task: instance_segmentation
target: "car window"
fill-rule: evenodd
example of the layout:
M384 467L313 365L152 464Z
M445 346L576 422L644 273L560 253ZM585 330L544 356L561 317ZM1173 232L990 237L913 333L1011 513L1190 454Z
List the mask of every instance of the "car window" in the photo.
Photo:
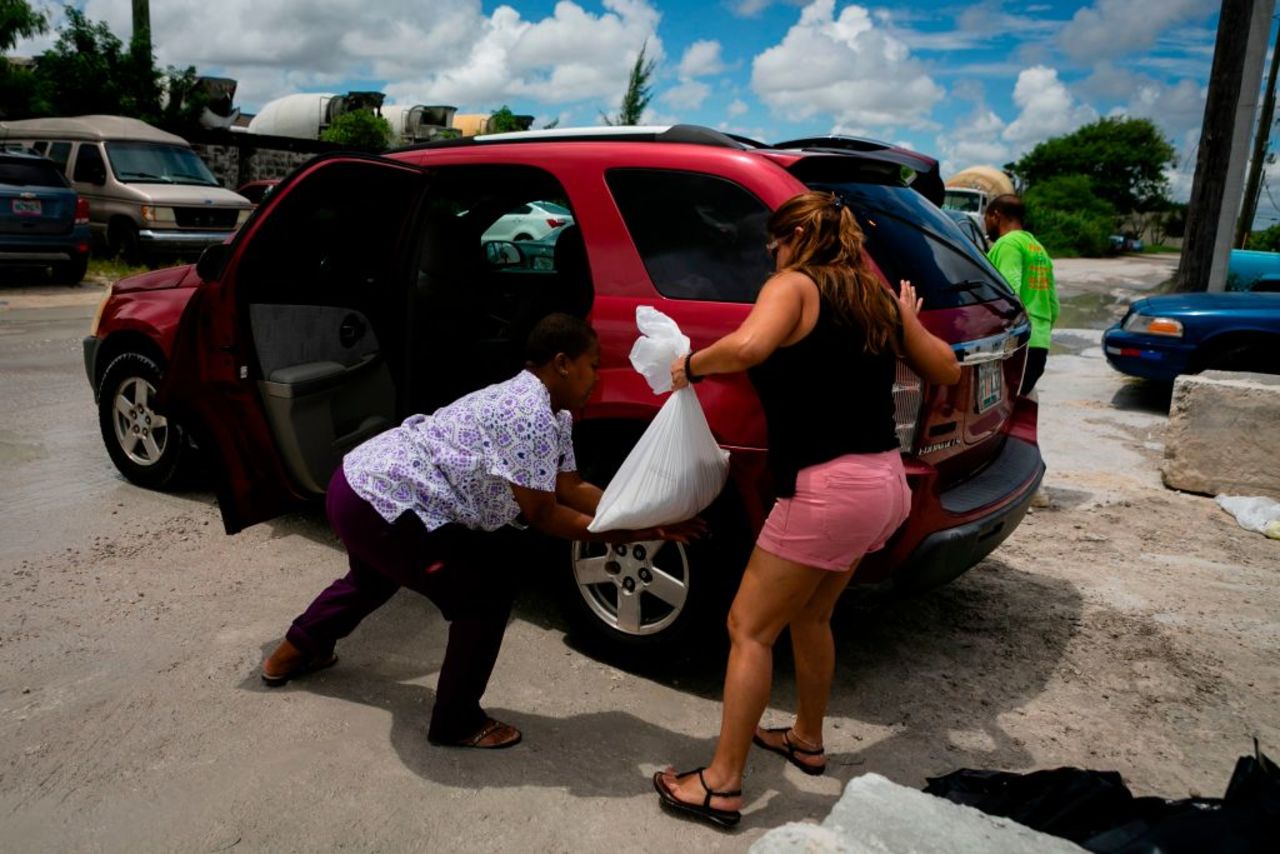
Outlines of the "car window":
M569 215L571 212L566 208L553 202L544 201L537 204L545 211L554 215Z
M744 188L726 179L700 173L642 169L616 169L608 172L605 179L655 288L667 298L731 302L752 302L772 269L765 247L769 208Z
M90 144L81 144L78 149L74 173L74 180L78 182L99 183L105 179L106 173L105 164L96 145Z
M1014 297L1008 285L983 254L947 215L913 190L903 188L850 182L836 184L816 183L809 186L839 193L846 199L867 236L866 248L889 282L895 284L903 278L912 282L929 309L948 308Z
M65 170L68 161L70 157L71 147L71 143L67 142L53 142L49 146L46 156L52 161L58 165L60 169Z
M67 183L54 164L46 161L34 160L0 159L0 184L15 186L65 188Z
M124 142L112 142L107 144L107 152L118 180L130 183L166 183L203 186L217 186L218 182L201 159L193 150L176 145Z

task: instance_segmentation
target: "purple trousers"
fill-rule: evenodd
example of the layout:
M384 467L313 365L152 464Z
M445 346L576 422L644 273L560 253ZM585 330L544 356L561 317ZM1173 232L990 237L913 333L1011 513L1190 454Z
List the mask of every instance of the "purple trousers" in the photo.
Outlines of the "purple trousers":
M340 466L331 478L326 499L327 518L349 552L349 574L328 586L296 620L285 637L311 657L328 656L336 644L403 586L428 597L450 623L446 650L439 677L428 737L431 741L452 742L474 735L488 720L480 704L499 652L514 597L514 579L507 554L511 541L506 532L475 531L453 524L428 532L417 515L407 511L391 524L352 490Z

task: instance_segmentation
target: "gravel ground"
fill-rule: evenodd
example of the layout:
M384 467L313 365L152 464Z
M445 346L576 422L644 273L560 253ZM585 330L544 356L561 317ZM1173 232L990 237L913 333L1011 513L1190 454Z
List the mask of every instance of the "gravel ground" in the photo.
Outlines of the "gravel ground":
M106 459L80 361L79 342L101 288L0 290L0 522L0 851L323 850L643 851L687 846L740 852L772 825L824 816L849 778L873 770L907 786L963 766L1024 770L1069 765L1120 770L1139 794L1221 794L1234 762L1255 736L1280 755L1280 544L1242 530L1209 499L1166 491L1157 474L1168 396L1110 371L1098 350L1098 328L1129 298L1167 275L1169 260L1140 258L1059 264L1062 291L1080 317L1061 331L1042 386L1040 424L1049 506L1036 509L992 557L944 590L881 607L847 603L838 613L839 663L828 742L833 773L813 780L768 755L754 755L746 784L750 805L741 830L729 835L662 816L646 776L662 764L694 765L706 760L716 731L721 660L710 654L675 661L660 675L636 676L585 656L567 644L555 602L535 590L552 567L530 566L530 591L518 608L487 699L492 711L525 729L525 744L493 756L429 748L423 735L445 631L437 611L411 595L399 595L343 645L338 667L279 691L261 689L255 668L295 614L344 564L319 516L297 515L227 538L209 493L150 494L122 481ZM783 722L794 697L790 664L781 656L769 721Z

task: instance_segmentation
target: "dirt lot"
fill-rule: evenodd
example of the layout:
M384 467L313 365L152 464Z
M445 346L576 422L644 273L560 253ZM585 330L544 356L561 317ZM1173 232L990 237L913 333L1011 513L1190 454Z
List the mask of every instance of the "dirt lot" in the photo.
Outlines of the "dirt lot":
M438 612L410 595L398 596L344 644L340 666L304 683L269 692L256 681L257 662L311 595L342 571L342 558L318 515L296 516L226 538L209 493L145 493L120 480L105 457L80 360L79 341L98 298L93 289L0 289L0 546L0 851L133 850L657 850L688 846L741 852L769 826L823 816L849 778L873 770L910 786L960 766L1024 770L1066 765L1119 769L1139 794L1220 794L1236 757L1258 736L1273 755L1280 754L1280 544L1242 530L1209 499L1165 491L1157 472L1167 396L1109 370L1096 342L1117 301L1159 282L1171 261L1130 259L1058 265L1068 312L1042 385L1040 427L1051 506L1036 509L994 556L943 591L882 607L849 604L839 612L839 667L828 740L834 774L814 780L764 754L752 758L744 829L730 836L661 816L646 777L659 764L694 765L706 759L716 729L721 661L703 655L675 661L662 675L635 676L584 656L566 643L556 604L535 587L555 567L529 566L532 590L517 610L488 699L492 711L525 729L526 744L498 755L479 755L428 748L423 735L444 636ZM780 722L793 701L790 665L782 658L771 716Z

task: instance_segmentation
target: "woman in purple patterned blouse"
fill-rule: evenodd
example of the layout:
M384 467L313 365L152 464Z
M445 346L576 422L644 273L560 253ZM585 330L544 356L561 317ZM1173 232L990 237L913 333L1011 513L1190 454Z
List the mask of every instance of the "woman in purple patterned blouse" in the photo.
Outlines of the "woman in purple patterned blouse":
M485 748L507 748L521 741L519 730L488 717L479 705L499 651L512 604L513 586L497 532L521 516L536 529L565 539L628 542L651 539L685 541L702 530L700 520L644 531L587 532L602 491L578 476L573 450L571 409L583 406L595 385L599 356L596 334L583 320L557 313L541 320L528 338L526 369L510 380L476 391L429 415L416 415L352 450L332 477L325 502L329 520L348 551L350 572L329 586L293 623L284 640L263 664L262 678L270 687L335 663L334 645L403 586L423 594L437 605L451 625L427 739L433 744Z

